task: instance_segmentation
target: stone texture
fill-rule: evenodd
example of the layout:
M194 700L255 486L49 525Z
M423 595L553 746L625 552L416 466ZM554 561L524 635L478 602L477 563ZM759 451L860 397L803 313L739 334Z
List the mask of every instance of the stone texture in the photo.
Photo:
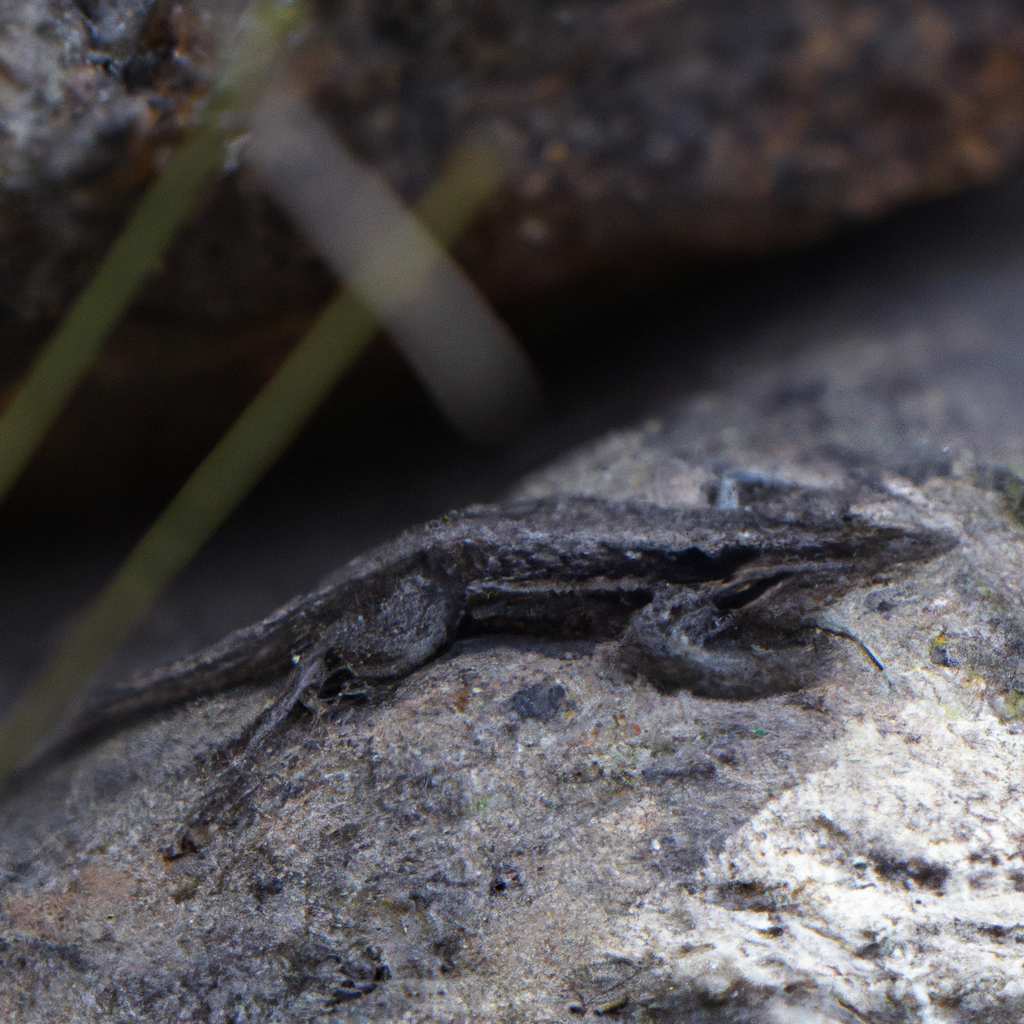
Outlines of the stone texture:
M891 687L854 643L821 683L799 693L740 703L665 696L618 670L611 646L493 638L460 644L374 708L316 708L296 716L250 771L236 771L227 752L271 694L238 692L191 705L110 739L72 762L43 769L4 806L0 838L0 1003L7 1019L258 1021L563 1021L600 1015L645 1022L1016 1021L1024 1010L1019 924L1024 914L1023 809L1016 780L1021 751L1021 491L1020 356L963 325L943 333L834 337L766 358L766 349L720 362L718 384L642 424L596 441L522 482L516 494L624 494L680 506L706 503L710 484L731 473L749 498L765 478L821 488L859 486L858 511L875 520L915 518L955 531L961 543L943 559L856 590L825 611L829 622L858 636L885 664Z
M377 1L319 5L317 28L298 61L310 92L354 150L377 166L408 199L419 193L454 146L480 133L502 139L512 157L506 187L457 253L490 296L520 313L556 296L586 303L678 281L718 263L797 245L897 207L985 181L1018 162L1024 130L1024 19L1012 0L763 3L736 0L685 4L632 0L555 3L464 0L456 3ZM9 386L113 236L139 190L160 165L207 86L215 54L238 4L3 0L0 11L0 294L6 343L0 360L0 386ZM332 287L329 276L262 197L258 183L244 171L230 174L177 245L46 448L24 492L30 508L117 503L131 487L153 487L154 468L191 466L289 347Z
M1024 88L1024 23L1015 4L993 0L971 5L898 0L869 4L719 2L694 5L625 0L571 4L379 1L320 7L318 24L297 65L344 138L410 198L421 192L452 148L482 131L503 138L515 154L505 192L461 253L488 293L507 300L566 285L602 268L621 275L640 255L649 271L668 254L702 260L775 248L818 236L832 227L990 178L1017 160L1024 131L1019 102ZM0 223L5 239L4 301L30 314L61 304L81 277L75 268L98 250L132 197L130 186L153 172L205 86L216 50L238 5L122 3L27 5L4 0L3 184ZM213 281L165 281L165 288L201 288L188 298L195 314L244 299L224 296L223 253L190 254L209 263ZM246 228L216 209L207 236ZM256 258L249 272L265 272Z

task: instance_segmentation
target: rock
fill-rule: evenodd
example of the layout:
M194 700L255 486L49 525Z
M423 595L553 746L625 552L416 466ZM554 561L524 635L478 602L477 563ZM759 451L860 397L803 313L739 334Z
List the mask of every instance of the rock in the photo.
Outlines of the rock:
M233 770L226 752L274 694L241 690L194 703L130 728L66 762L43 767L3 806L0 830L0 1003L7 1019L267 1021L544 1021L603 1016L643 1022L1015 1020L1024 1012L1019 931L1024 914L1024 808L1016 781L1022 750L1021 480L1007 467L1022 464L1019 350L967 331L815 342L767 360L764 348L720 363L719 384L638 427L602 438L520 483L516 495L596 494L684 507L708 504L726 480L741 504L758 502L781 486L856 490L857 511L875 522L924 521L954 532L959 544L945 556L853 590L823 614L876 654L884 675L854 641L813 687L748 702L666 695L617 669L614 646L539 638L480 638L459 644L374 707L317 706L296 715L246 772Z
M506 186L457 253L487 294L523 318L530 307L547 313L552 295L586 304L676 281L727 260L788 248L892 209L990 179L1018 162L1024 130L1024 23L1016 4L995 0L964 6L884 0L875 4L586 2L560 4L493 2L441 4L379 0L362 5L320 5L318 27L299 62L318 103L355 151L378 167L409 200L423 190L454 146L480 134L501 139L513 157ZM0 166L0 292L7 340L0 381L10 385L107 245L142 187L162 163L207 85L214 56L239 5L88 2L3 0ZM328 275L261 194L258 182L244 170L231 173L182 237L53 436L24 492L28 508L118 504L131 486L163 491L152 466L192 466L298 336L333 287Z
M963 10L945 4L888 2L839 9L826 4L588 2L570 5L490 3L417 4L380 0L360 6L326 5L300 64L309 86L344 138L411 200L427 185L453 147L481 132L505 139L516 155L504 193L461 251L467 265L492 296L506 301L561 287L597 272L634 273L638 254L647 273L669 254L701 262L791 245L846 223L990 178L1018 160L1024 129L1018 101L1024 88L1024 25L1014 5L993 0ZM0 230L5 238L4 302L32 316L64 303L125 212L137 186L155 171L212 73L211 60L240 5L105 3L31 5L5 0L6 133ZM268 214L234 176L205 216L204 244L184 245L157 292L178 309L209 318L227 304L245 306L245 294L231 294L233 249L267 308L298 285L275 277L265 253ZM238 247L239 232L260 246ZM292 241L292 259L301 262L302 246Z

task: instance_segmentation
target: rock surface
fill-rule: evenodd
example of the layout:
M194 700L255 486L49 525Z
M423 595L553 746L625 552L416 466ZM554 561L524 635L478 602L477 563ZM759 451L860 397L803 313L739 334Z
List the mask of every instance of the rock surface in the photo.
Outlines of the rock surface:
M1016 3L884 0L872 4L598 1L559 4L472 0L451 4L376 0L363 4L321 4L315 39L300 61L319 104L354 150L381 169L408 199L421 192L453 147L478 132L500 137L514 156L505 190L458 252L490 296L512 306L577 288L590 299L647 288L720 261L789 247L899 206L990 179L1019 161L1024 128L1024 21ZM0 387L9 386L98 258L206 89L216 51L239 4L45 0L2 0L0 10L0 290L4 335ZM153 485L154 466L176 476L195 463L296 338L333 286L326 272L274 212L251 174L231 173L174 250L56 432L29 482L27 505L77 508Z
M1024 808L1016 781L1022 750L1022 483L1006 466L1024 464L1019 408L1020 356L963 325L944 334L843 338L720 368L723 383L637 428L606 437L522 482L517 495L593 494L701 506L725 474L737 481L742 501L756 500L759 480L858 489L857 510L875 521L910 518L954 531L960 544L943 558L854 591L826 611L828 623L854 634L884 662L889 683L854 643L820 683L795 694L737 703L664 695L617 669L614 646L503 639L469 641L406 680L393 697L374 707L299 714L246 774L233 771L224 753L273 694L236 692L179 709L41 772L5 805L0 833L0 1003L7 1019L258 1021L563 1021L600 1015L638 1021L1013 1021L1024 1011L1019 925L1024 916Z
M507 300L564 285L603 268L622 275L640 258L647 273L668 254L700 260L770 249L815 237L837 225L988 179L1018 161L1024 139L1024 22L1015 4L993 0L967 7L940 2L860 4L723 2L696 4L595 0L575 4L462 2L451 4L375 0L359 5L324 4L299 64L312 92L354 150L382 170L407 198L419 194L453 148L482 131L505 139L516 155L505 193L463 249L463 259L491 295ZM136 186L153 172L206 86L239 2L209 8L197 0L175 5L130 1L31 4L4 0L2 189L3 299L10 306L34 316L65 301L126 210ZM204 242L184 245L157 292L196 317L215 316L226 303L245 307L245 295L230 293L234 259L277 294L298 283L273 277L270 263L225 235L266 231L266 212L231 179L200 230ZM249 216L239 224L238 202Z

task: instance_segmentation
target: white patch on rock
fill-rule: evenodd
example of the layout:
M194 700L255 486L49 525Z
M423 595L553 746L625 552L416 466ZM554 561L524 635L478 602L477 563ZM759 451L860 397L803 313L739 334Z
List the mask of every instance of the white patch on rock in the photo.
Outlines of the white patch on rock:
M1024 854L1024 790L1018 784L1024 743L991 714L954 722L933 702L908 703L892 723L851 722L838 742L837 763L779 796L731 838L701 874L702 891L684 898L695 927L683 933L664 914L681 896L653 893L630 919L629 929L672 970L681 989L723 999L723 978L733 987L759 990L776 999L775 1019L796 1022L834 1019L800 1003L808 999L869 1016L897 1006L924 1024L949 1018L942 1008L981 998L975 1009L1024 995ZM752 910L737 909L747 894Z

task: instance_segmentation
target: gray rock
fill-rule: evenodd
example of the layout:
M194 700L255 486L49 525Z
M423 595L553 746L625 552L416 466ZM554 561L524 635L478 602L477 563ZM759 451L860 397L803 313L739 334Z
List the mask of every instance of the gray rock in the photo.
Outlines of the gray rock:
M727 260L788 248L899 207L986 181L1018 163L1024 134L1024 22L1013 0L868 4L712 2L428 3L377 0L363 4L321 4L314 42L299 60L309 89L351 147L385 174L408 200L420 193L454 147L481 132L502 139L513 156L506 188L457 252L490 297L524 312L556 295L585 303L677 282ZM0 355L0 387L8 387L97 262L144 185L162 164L207 89L215 55L239 4L2 0L0 15L0 314L6 342ZM154 465L182 474L199 459L303 330L331 290L332 280L244 170L230 175L180 240L41 455L23 494L28 511L109 507L128 498L126 480L164 496Z
M463 260L492 296L518 299L606 272L613 276L651 274L667 257L696 262L777 248L820 236L836 226L993 177L1019 159L1024 130L1018 99L1024 76L1024 25L1015 4L999 0L970 5L885 3L838 8L825 4L587 2L574 5L376 1L360 5L327 4L298 67L346 140L410 198L421 192L454 147L482 132L503 139L516 154L505 193L462 249ZM241 5L163 4L136 0L35 4L4 0L0 236L3 240L3 302L34 317L64 302L127 210L139 184L154 172L214 72L214 59ZM240 231L266 244L267 212L232 181L193 240L182 245L153 298L216 319L239 267L272 290L252 288L267 310L298 285L257 253L224 237ZM291 241L293 259L302 264L303 248Z
M42 768L5 804L0 832L0 1003L7 1019L258 1021L561 1021L603 1014L636 1021L1012 1021L1024 1011L1019 932L1024 913L1024 808L1016 782L1022 750L1021 480L1007 467L1024 464L1019 412L1020 354L959 330L870 340L862 335L721 367L722 383L634 429L607 436L522 482L517 497L568 494L630 496L679 507L707 504L726 479L738 502L754 501L777 481L824 489L859 485L858 512L875 521L924 521L955 532L959 545L942 558L854 590L826 611L828 622L858 637L885 665L887 680L853 642L819 683L796 693L742 702L665 695L619 669L613 645L506 638L468 640L406 680L393 697L369 708L316 705L295 717L246 772L232 766L230 749L274 693L238 691L195 703L120 733L68 762Z

